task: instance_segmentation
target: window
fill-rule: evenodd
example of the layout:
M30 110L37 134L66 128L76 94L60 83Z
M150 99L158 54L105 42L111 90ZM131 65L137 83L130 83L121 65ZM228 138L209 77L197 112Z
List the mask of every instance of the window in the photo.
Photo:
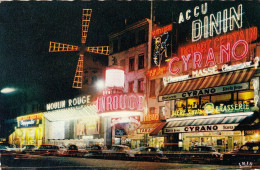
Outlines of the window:
M114 40L113 43L113 53L119 52L118 51L118 40Z
M129 47L132 47L136 45L136 40L135 33L130 33L129 40Z
M155 80L151 80L150 83L150 97L155 97Z
M132 58L129 58L129 72L132 71L134 71L134 57L130 57Z
M145 80L141 79L139 80L138 81L138 92L140 93L144 92L144 81Z
M144 54L142 54L138 56L138 69L143 69L144 67Z
M85 78L84 83L82 83L88 85L88 78Z
M129 88L128 92L130 93L133 92L134 85L134 81L130 82L129 83Z
M150 107L149 110L150 114L155 114L155 107Z
M143 29L139 31L138 36L138 43L141 44L145 42L145 36L146 38L145 33L145 29Z

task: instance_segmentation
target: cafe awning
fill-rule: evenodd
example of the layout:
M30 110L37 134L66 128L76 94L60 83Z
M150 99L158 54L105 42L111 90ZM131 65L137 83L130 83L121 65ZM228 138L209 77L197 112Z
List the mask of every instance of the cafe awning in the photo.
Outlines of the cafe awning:
M175 133L192 132L196 132L217 131L234 130L238 127L237 126L245 122L248 122L249 119L252 119L254 112L240 112L242 113L237 113L221 114L206 116L195 116L191 117L173 118L167 120L167 125L163 128L164 133Z
M60 109L46 112L44 112L44 117L50 121L64 121L68 120L85 119L94 120L98 118L98 115L96 109L96 105L84 105L86 106L74 107L64 109Z
M137 131L137 134L149 134L154 131L155 131L156 134L157 129L158 131L163 128L163 126L167 123L163 122L159 122L149 123L142 122L141 124L136 131Z
M227 72L219 74L197 78L179 82L169 84L160 92L159 96L161 96L178 93L183 92L196 90L201 89L206 89L206 88L222 86L235 84L247 82L252 78L256 69L252 68L246 68L248 69L244 69L231 72Z

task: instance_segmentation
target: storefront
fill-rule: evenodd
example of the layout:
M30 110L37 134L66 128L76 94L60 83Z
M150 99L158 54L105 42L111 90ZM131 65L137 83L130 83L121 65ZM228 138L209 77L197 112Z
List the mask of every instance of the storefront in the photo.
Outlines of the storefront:
M188 150L192 147L198 145L206 145L213 146L220 151L227 151L235 149L239 147L247 141L252 141L246 131L245 127L250 127L259 122L259 57L260 52L257 43L251 43L257 40L257 27L242 28L243 24L242 20L244 16L241 12L243 8L242 3L236 7L229 8L235 10L240 17L232 18L236 23L237 31L234 27L223 34L212 27L212 33L210 38L203 36L201 31L210 31L208 30L202 30L201 20L199 18L192 23L192 43L183 45L179 47L178 55L171 58L168 63L168 72L164 78L165 87L160 93L158 98L159 102L173 101L173 106L170 110L171 118L167 119L167 124L162 131L167 135L166 141L169 150ZM220 23L214 19L211 26ZM216 14L209 14L213 16Z
M17 117L17 127L16 127L14 132L9 136L9 140L10 144L14 144L19 147L21 148L22 147L25 145L32 145L41 146L39 145L43 144L44 138L44 128L45 122L42 113L36 113L38 114L34 114L23 116Z
M47 112L44 112L44 117L46 118L45 129L45 143L58 145L62 145L67 146L71 144L75 144L79 147L86 148L86 146L90 146L95 144L104 145L104 139L102 135L100 135L100 118L97 113L96 109L96 105L91 102L91 96L87 95L85 96L81 96L71 99L61 101L47 104L46 106Z

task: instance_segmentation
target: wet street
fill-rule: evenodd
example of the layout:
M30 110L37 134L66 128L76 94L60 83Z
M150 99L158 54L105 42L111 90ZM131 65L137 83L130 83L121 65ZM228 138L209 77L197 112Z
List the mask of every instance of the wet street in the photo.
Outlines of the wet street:
M205 169L203 170L213 169L259 169L260 166L252 166L251 168L245 167L241 167L238 165L221 165L199 164L184 164L180 163L160 162L151 162L135 161L115 160L93 159L85 158L67 157L45 156L32 155L13 159L5 159L3 155L1 158L1 168L4 169Z

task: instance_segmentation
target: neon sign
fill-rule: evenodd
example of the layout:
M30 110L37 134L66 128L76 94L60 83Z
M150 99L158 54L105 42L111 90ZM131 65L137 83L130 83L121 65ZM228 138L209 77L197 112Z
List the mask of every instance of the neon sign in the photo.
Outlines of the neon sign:
M158 28L152 31L152 37L160 35L164 33L165 32L173 31L172 30L172 24L166 26L159 28Z
M147 71L146 74L147 76L152 77L153 77L165 74L166 73L168 68L165 66L163 67L157 67Z
M230 34L225 35L218 37L213 38L215 39L209 40L180 48L181 57L174 57L170 60L169 65L169 72L175 76L182 69L174 67L174 62L179 62L182 58L183 66L183 71L188 71L191 64L194 70L203 68L204 67L214 66L215 65L230 62L232 58L233 60L238 61L243 60L247 56L248 52L248 43L257 39L257 27L253 27L242 31L237 31ZM215 55L218 54L220 55Z
M143 121L144 120L145 122L158 121L159 121L159 114L148 114L144 115Z
M144 97L143 95L137 94L107 94L109 95L104 95L100 97L99 96L96 103L97 107L97 112L100 113L117 111L124 110L139 111L143 111L143 107L144 103L143 104Z

